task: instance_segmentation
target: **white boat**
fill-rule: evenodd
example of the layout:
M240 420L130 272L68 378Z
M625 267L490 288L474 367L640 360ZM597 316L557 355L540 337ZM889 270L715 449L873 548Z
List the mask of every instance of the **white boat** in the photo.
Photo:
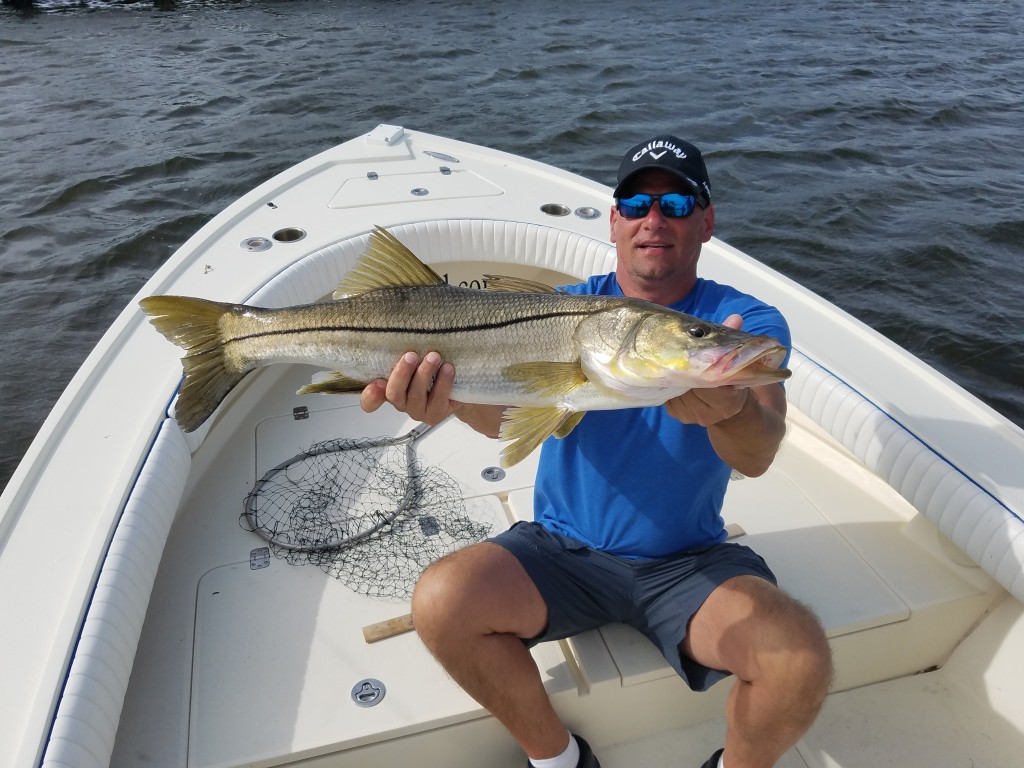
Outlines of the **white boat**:
M245 500L264 474L324 439L400 436L416 426L389 408L367 416L352 396L295 395L312 371L281 364L252 373L199 430L185 435L172 417L181 353L156 333L133 300L93 351L54 408L0 500L0 659L0 766L95 766L523 766L526 758L500 725L449 680L412 632L368 643L362 629L407 614L407 582L354 545L346 557L381 577L371 585L336 564L295 564L286 542L268 543L242 514ZM814 728L778 764L784 768L884 766L1004 768L1021 764L1024 743L1024 432L919 360L818 296L716 239L700 258L702 275L737 286L781 308L793 328L788 435L773 468L763 477L731 482L724 514L734 531L768 560L785 588L815 609L827 630L837 663L834 687ZM436 136L382 124L267 181L212 220L174 254L138 295L179 294L272 307L325 299L364 250L373 225L384 226L449 281L475 286L486 273L512 274L559 285L613 269L608 187L536 162ZM699 766L722 742L727 681L702 694L691 693L640 635L622 626L611 626L533 650L556 708L569 726L591 743L604 766ZM497 471L499 446L450 419L414 446L419 467L455 485L454 501L471 537L531 516L536 454L503 474ZM425 538L438 535L440 510L418 520Z

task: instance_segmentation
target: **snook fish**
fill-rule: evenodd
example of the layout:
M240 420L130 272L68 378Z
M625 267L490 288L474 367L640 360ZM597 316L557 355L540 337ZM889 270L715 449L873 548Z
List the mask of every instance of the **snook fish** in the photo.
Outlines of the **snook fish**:
M562 293L542 284L516 278L488 276L486 291L450 286L391 234L379 227L370 236L368 251L335 291L334 301L277 309L222 303L187 297L153 296L139 302L163 336L185 349L184 378L176 408L176 420L185 431L193 431L208 418L229 392L254 368L275 363L313 364L328 369L298 393L354 393L372 380L387 377L397 359L406 351L436 351L456 368L453 400L508 405L499 438L510 443L502 450L502 463L508 467L522 460L550 435L567 436L587 411L658 405L694 387L751 386L786 380L791 372L778 368L786 352L776 339L734 330L637 299Z

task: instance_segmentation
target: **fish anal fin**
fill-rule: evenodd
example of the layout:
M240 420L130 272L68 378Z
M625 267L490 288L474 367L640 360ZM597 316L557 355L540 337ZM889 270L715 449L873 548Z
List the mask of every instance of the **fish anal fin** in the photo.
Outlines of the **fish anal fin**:
M503 467L510 467L522 461L550 436L564 430L564 434L568 434L584 414L575 412L567 408L512 407L505 411L498 438L509 443L501 451L501 463Z
M332 297L338 299L365 293L378 289L399 286L442 285L446 282L431 268L418 259L415 254L392 234L380 226L376 226L370 235L366 253L344 277Z
M343 373L337 371L324 374L319 374L309 383L300 388L296 393L301 395L310 394L347 394L361 392L365 387L367 382L354 379Z
M523 278L500 275L484 274L484 286L487 290L499 292L530 293L563 294L566 292L555 288L544 283Z
M560 362L538 361L514 364L506 367L502 373L510 380L522 384L525 391L531 394L554 397L567 395L588 382L588 377L581 367L580 360L568 362Z

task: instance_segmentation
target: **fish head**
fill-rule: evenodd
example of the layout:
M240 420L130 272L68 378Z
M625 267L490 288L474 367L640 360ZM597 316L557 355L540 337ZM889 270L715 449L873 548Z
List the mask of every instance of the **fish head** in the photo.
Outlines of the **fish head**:
M657 388L671 390L714 387L722 385L755 386L784 380L790 376L790 371L779 367L785 358L786 348L773 337L755 335L653 305L637 307L629 306L607 313L588 329L578 328L577 337L584 369L593 380L609 389L622 391L638 388Z

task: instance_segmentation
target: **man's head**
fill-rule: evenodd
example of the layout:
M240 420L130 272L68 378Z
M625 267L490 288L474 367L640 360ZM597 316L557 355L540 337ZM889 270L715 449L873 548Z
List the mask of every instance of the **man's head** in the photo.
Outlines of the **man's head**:
M611 211L611 240L617 247L617 280L625 295L669 305L685 296L692 288L697 278L697 264L702 244L712 237L714 226L714 209L710 201L710 188L704 163L696 147L671 136L658 136L631 149L622 161L615 193L616 201Z
M697 199L702 208L706 208L710 203L710 182L704 161L697 147L672 135L665 134L657 136L630 149L625 155L619 167L614 197L619 198L632 191L632 183L640 173L648 169L657 168L665 171L681 180Z

